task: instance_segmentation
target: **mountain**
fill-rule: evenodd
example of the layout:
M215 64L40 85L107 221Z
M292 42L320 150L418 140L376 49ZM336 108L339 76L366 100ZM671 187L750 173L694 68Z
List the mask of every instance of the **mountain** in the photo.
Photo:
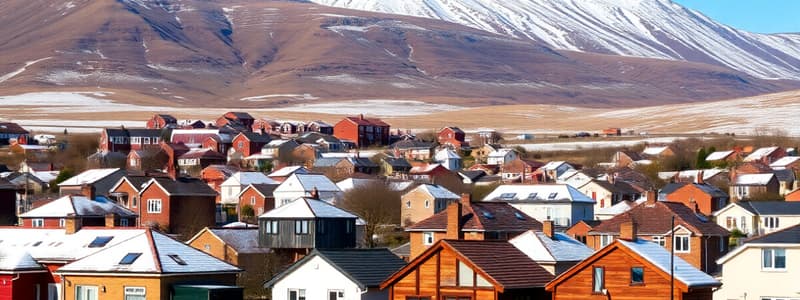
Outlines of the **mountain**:
M327 7L306 2L251 0L5 0L0 2L0 58L0 96L34 91L114 91L114 100L137 104L227 107L264 107L354 99L399 99L476 106L485 105L535 103L592 106L638 106L741 97L798 88L800 84L794 81L764 80L730 68L703 63L630 57L584 52L554 50L541 41L496 34L445 21Z
M523 0L517 1L491 0L310 0L316 3L332 6L371 11L423 17L448 21L507 36L538 41L556 49L697 62L729 67L762 79L800 79L800 34L758 34L736 29L717 22L698 12L684 7L669 0Z

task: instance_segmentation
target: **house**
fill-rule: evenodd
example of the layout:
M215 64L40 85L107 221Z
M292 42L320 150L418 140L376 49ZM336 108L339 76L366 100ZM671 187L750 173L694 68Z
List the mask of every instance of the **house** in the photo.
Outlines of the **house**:
M281 136L286 137L293 137L304 133L306 129L306 124L302 122L298 121L290 121L278 121L280 124L277 131Z
M334 126L328 123L319 120L315 120L315 121L308 122L306 125L306 132L315 132L320 133L326 135L333 135L334 133Z
M475 159L476 163L486 163L489 154L497 151L502 148L500 145L492 144L484 144L484 145L472 150L471 154Z
M53 274L63 277L62 286L64 299L86 299L119 298L130 299L135 297L149 299L177 299L175 287L188 284L225 285L238 290L238 298L241 299L241 291L235 287L237 275L241 272L241 269L202 252L159 232L148 229L136 230L137 234L125 240L58 268ZM228 298L235 299L232 294Z
M178 165L178 157L190 151L189 147L184 144L180 143L166 143L162 142L161 147L161 151L167 155L166 169L164 171L168 174L173 177L177 177L178 171L177 167Z
M786 169L781 169L779 170L774 170L773 173L778 182L779 187L778 192L779 195L785 195L792 191L796 188L797 184L797 179L796 174L794 170Z
M225 134L213 135L213 134L203 139L201 144L197 148L204 148L211 149L220 153L225 153L229 152L231 148L233 148L233 134Z
M152 177L148 176L138 176L126 175L119 180L110 190L110 198L119 205L139 215L141 211L141 208L139 195L142 189L145 185ZM139 226L138 220L137 218L137 223L131 224L135 226Z
M108 196L111 189L121 178L127 174L125 170L117 168L106 168L104 169L93 169L87 170L58 184L60 195L79 194L83 194L93 200L96 196ZM85 193L87 188L91 189L92 195Z
M581 220L593 220L595 201L571 186L564 184L539 184L537 185L501 185L484 197L483 201L506 202L537 220L553 220L556 226L564 228L570 227Z
M262 118L254 120L253 124L251 127L250 131L259 134L271 134L274 130L275 132L274 127L279 125L274 121L269 120L264 118Z
M451 203L460 201L462 197L452 192L443 187L438 185L428 184L422 184L409 191L401 196L401 225L410 225L430 217L444 210Z
M142 171L146 172L151 171L171 171L169 166L170 160L168 154L160 148L153 148L141 150L131 150L128 155L127 159L126 168L130 170Z
M552 182L554 183L566 173L571 171L575 171L575 167L568 163L564 161L551 161L538 168L537 171L541 172L542 182Z
M387 249L314 249L311 253L265 283L264 287L272 290L272 300L317 299L351 300L374 299L388 299L388 291L379 289L381 283L396 271L407 264Z
M219 127L229 126L236 129L240 131L247 131L251 129L256 119L248 113L244 112L228 112L219 117L215 122L216 126Z
M595 226L599 225L602 222L599 220L581 220L572 226L567 229L564 233L573 238L581 242L582 243L586 244L586 237L589 231Z
M644 157L657 158L663 158L673 156L675 155L675 151L669 146L648 146L643 150L642 154Z
M332 135L315 132L307 132L296 139L299 143L307 144L316 145L318 149L322 150L322 152L342 152L348 149L343 142L339 139Z
M326 202L333 204L339 203L343 197L343 193L334 182L323 175L319 174L303 174L295 172L284 181L272 192L275 199L275 203L274 207L279 207L288 203L298 198L312 196L316 195L317 198Z
M146 126L147 129L156 129L171 128L175 128L178 126L176 118L170 115L166 114L155 114L147 121Z
M238 167L230 165L225 165L220 164L216 165L210 165L203 169L200 173L200 178L216 191L221 194L221 186L223 182L224 182L234 174L241 171ZM217 203L221 202L221 199L218 199Z
M487 176L486 172L482 170L459 170L458 173L462 178L462 182L466 185L473 185L479 183L481 179Z
M296 259L307 254L312 249L355 248L358 237L356 226L356 221L360 217L320 200L306 197L302 197L267 212L259 216L259 246L273 249L282 253L294 254Z
M312 171L324 174L328 177L336 180L340 180L352 176L355 171L355 167L352 161L343 157L329 157L331 158L322 157L315 160Z
M741 299L745 295L750 299L796 299L798 290L794 283L799 276L797 260L800 255L800 224L744 241L744 244L716 261L722 267L721 280L723 284L721 288L714 293L714 299Z
M528 183L541 181L541 176L537 176L536 171L545 164L539 161L523 159L518 157L501 165L499 173L498 173L502 178L504 182L513 182Z
M409 160L416 161L428 161L434 157L434 143L416 140L400 140L388 146L392 153L396 157L403 157Z
M728 251L728 238L730 233L725 229L706 217L699 215L693 210L681 203L661 201L656 201L655 195L651 194L646 201L634 207L626 212L604 221L590 230L587 236L587 245L598 250L612 243L614 239L619 238L623 229L622 224L633 222L637 224L637 238L650 241L667 249L673 248L677 256L703 271L709 273L714 273L718 269L714 261ZM670 234L674 234L674 243L670 238ZM671 222L674 215L674 224Z
M761 197L769 195L778 195L780 188L778 180L773 173L764 173L762 174L741 174L736 176L730 187L730 193L731 201L738 201L747 200L756 197Z
M425 165L413 167L409 172L408 178L417 182L426 183L461 182L461 177L456 173L449 170L440 164L429 164Z
M555 232L552 221L544 221L542 231L536 231L530 230L509 240L509 242L550 273L557 276L583 260L590 256L595 251L581 242L572 238L565 233Z
M612 181L591 180L582 186L578 187L577 189L584 194L590 197L596 202L595 207L595 214L599 209L608 208L623 201L634 201L640 197L641 197L641 193L629 183L622 181L617 181L612 177L608 177Z
M288 166L273 171L273 172L268 174L267 176L272 179L279 183L284 181L292 175L296 173L299 174L307 174L312 173L308 169L302 166Z
M467 148L470 146L466 141L466 135L464 131L457 127L449 126L441 129L437 134L437 138L438 144L446 146L454 150L459 150L463 148Z
M80 222L83 226L90 226L123 227L136 226L137 215L132 211L103 197L99 197L94 199L90 199L84 196L74 195L68 195L49 202L43 205L28 211L19 216L22 227L35 228L64 228L68 218L73 218Z
M149 227L156 227L168 233L183 235L187 238L194 234L204 227L215 225L216 199L217 193L201 180L192 178L179 178L175 180L168 178L153 178L141 188L139 196L141 200L140 219L140 224Z
M706 156L705 160L710 163L714 165L724 165L738 161L740 158L740 153L736 151L732 150L728 150L726 151L718 151L710 153Z
M550 299L550 295L542 289L554 277L552 275L517 248L506 241L489 241L445 239L437 242L381 284L381 289L389 290L389 300L424 299L474 299L489 300L522 299Z
M162 131L159 129L127 129L123 128L119 129L105 128L101 133L99 149L104 152L119 152L126 153L132 150L139 150L150 147L158 147L161 139Z
M800 156L785 156L773 162L769 165L771 169L778 170L785 170L800 171Z
M334 136L340 139L352 141L356 147L363 148L371 146L383 146L389 144L389 139L390 125L377 118L366 118L362 115L355 117L347 117L340 121L334 125Z
M0 226L8 226L13 225L17 223L17 195L18 187L10 183L4 179L0 179Z
M275 204L275 200L272 192L280 185L276 183L268 183L264 184L256 183L252 183L242 189L238 196L238 206L239 218L242 219L243 207L249 205L253 210L254 216L258 216L273 209Z
M774 147L765 147L757 149L751 153L742 160L745 162L759 162L768 165L786 156L786 151L781 147L772 146Z
M232 143L233 144L232 149L237 152L241 153L245 157L253 155L261 152L262 147L269 143L271 141L271 137L267 134L260 134L248 132L241 132L233 138Z
M225 164L227 160L226 156L209 148L203 148L201 149L193 149L178 157L177 161L180 174L195 177L200 177L202 170L211 165L216 165Z
M640 154L633 151L625 150L617 151L612 157L612 164L617 167L628 167L633 165L637 162L644 160Z
M411 243L410 257L414 259L437 241L443 239L490 240L507 240L531 229L541 230L543 224L506 203L498 202L471 202L469 197L462 197L461 201L450 203L446 209L414 224L406 227Z
M15 123L9 122L0 122L0 146L6 145L10 145L12 140L20 144L28 144L28 140L30 139L29 132L22 127Z
M245 296L256 297L265 294L262 287L263 283L274 275L271 271L271 266L287 264L290 262L281 261L271 253L270 248L262 248L258 246L258 227L234 228L210 228L206 227L191 238L186 244L209 255L243 270L237 279L236 285L244 287Z
M20 194L24 194L27 190L28 195L36 194L40 194L47 191L49 187L49 182L56 178L47 172L35 172L31 173L18 171L16 172L10 172L5 175L5 177L0 176L4 179L8 181L8 183L14 185L21 191Z
M223 129L175 129L171 131L170 142L174 144L183 144L190 148L205 148L209 147L221 153L226 152L228 147L232 141L233 135L236 133Z
M240 192L246 187L251 184L277 184L278 182L268 177L265 173L259 172L253 172L241 171L233 174L220 185L221 203L228 205L235 205L240 203Z
M563 174L558 179L557 177L556 183L569 185L575 188L578 188L584 185L590 181L594 179L594 177L587 174L583 171L571 170L573 171L568 171Z
M712 213L724 207L728 204L729 198L728 194L716 187L712 185L707 184L701 180L693 183L673 183L670 192L664 195L666 201L678 202L682 203L692 209L707 216L711 216Z
M599 250L547 284L546 290L552 293L552 300L585 299L696 299L711 300L713 291L722 284L709 275L704 273L680 257L672 255L661 246L648 240L637 238L636 224L628 222L623 225L624 232L620 238Z
M443 148L435 153L434 158L436 163L440 164L449 170L456 171L462 169L462 161L461 157L452 150L448 148Z
M595 220L601 221L610 219L631 209L642 202L646 201L646 199L639 198L637 201L624 200L613 205L609 207L600 208L595 210ZM651 193L650 191L646 193Z
M492 152L488 153L486 160L486 164L493 165L503 165L514 160L518 158L518 154L515 150L511 149L499 149Z
M375 185L386 185L385 181L375 177L371 177L368 175L364 175L361 174L357 177L352 177L336 182L337 187L344 193L357 189L368 188Z
M1 249L2 257L0 260L0 282L4 282L0 289L0 295L3 295L5 299L38 299L43 294L47 295L48 291L40 292L39 287L40 283L48 282L49 271L46 268L34 260L26 250L17 248ZM57 297L58 295L54 293L51 297Z
M405 158L401 157L386 156L382 158L380 162L381 174L382 175L390 177L406 178L412 166Z
M601 134L607 137L616 136L620 136L621 134L621 129L619 128L608 128L603 130L602 130Z
M732 231L732 230L737 229L748 236L753 236L766 234L784 229L800 223L800 202L772 201L742 201L732 203L714 213L714 216L718 225Z

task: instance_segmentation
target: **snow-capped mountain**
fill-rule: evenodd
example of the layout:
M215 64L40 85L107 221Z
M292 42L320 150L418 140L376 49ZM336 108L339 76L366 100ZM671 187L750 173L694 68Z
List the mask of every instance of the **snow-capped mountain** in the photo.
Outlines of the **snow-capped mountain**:
M452 22L495 33L540 41L557 49L709 63L729 67L763 79L800 79L800 34L758 34L736 29L717 22L698 12L668 0L424 0L310 0L324 5L379 12L431 18Z

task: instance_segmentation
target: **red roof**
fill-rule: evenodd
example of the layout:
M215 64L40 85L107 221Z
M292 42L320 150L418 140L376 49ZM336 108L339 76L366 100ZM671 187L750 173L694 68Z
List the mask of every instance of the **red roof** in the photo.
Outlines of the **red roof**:
M209 149L205 149L205 151L201 150L196 150L188 152L185 154L180 156L179 159L189 159L193 158L206 159L217 159L226 160L227 158L225 155L221 154L216 151Z
M345 117L352 122L358 125L370 126L390 126L390 125L377 118L364 118L363 115L362 116L354 117Z
M637 232L646 235L661 235L667 233L672 230L671 223L671 216L675 214L675 226L681 225L698 235L710 235L729 236L729 232L708 218L698 215L691 209L682 203L674 202L657 201L654 205L644 202L632 208L626 212L607 220L603 221L592 229L588 234L612 233L617 235L620 231L620 225L624 223L632 221L637 224Z
M534 219L505 202L474 202L463 206L461 222L464 231L518 232L530 230L542 230L542 223ZM444 210L407 228L408 231L446 231L447 225L447 210Z

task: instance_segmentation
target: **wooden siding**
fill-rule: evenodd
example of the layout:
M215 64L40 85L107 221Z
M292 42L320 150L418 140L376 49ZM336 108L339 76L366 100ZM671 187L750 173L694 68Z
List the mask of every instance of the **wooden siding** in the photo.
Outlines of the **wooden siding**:
M261 247L272 248L282 248L295 249L304 248L308 249L315 248L354 248L356 245L355 219L349 219L334 218L326 219L267 219L261 218L259 221L259 243ZM309 221L308 230L308 234L295 234L295 221L304 220ZM278 220L278 234L268 234L265 232L266 226L266 222ZM351 229L349 233L347 231L348 222L350 223ZM325 223L318 231L319 222Z

